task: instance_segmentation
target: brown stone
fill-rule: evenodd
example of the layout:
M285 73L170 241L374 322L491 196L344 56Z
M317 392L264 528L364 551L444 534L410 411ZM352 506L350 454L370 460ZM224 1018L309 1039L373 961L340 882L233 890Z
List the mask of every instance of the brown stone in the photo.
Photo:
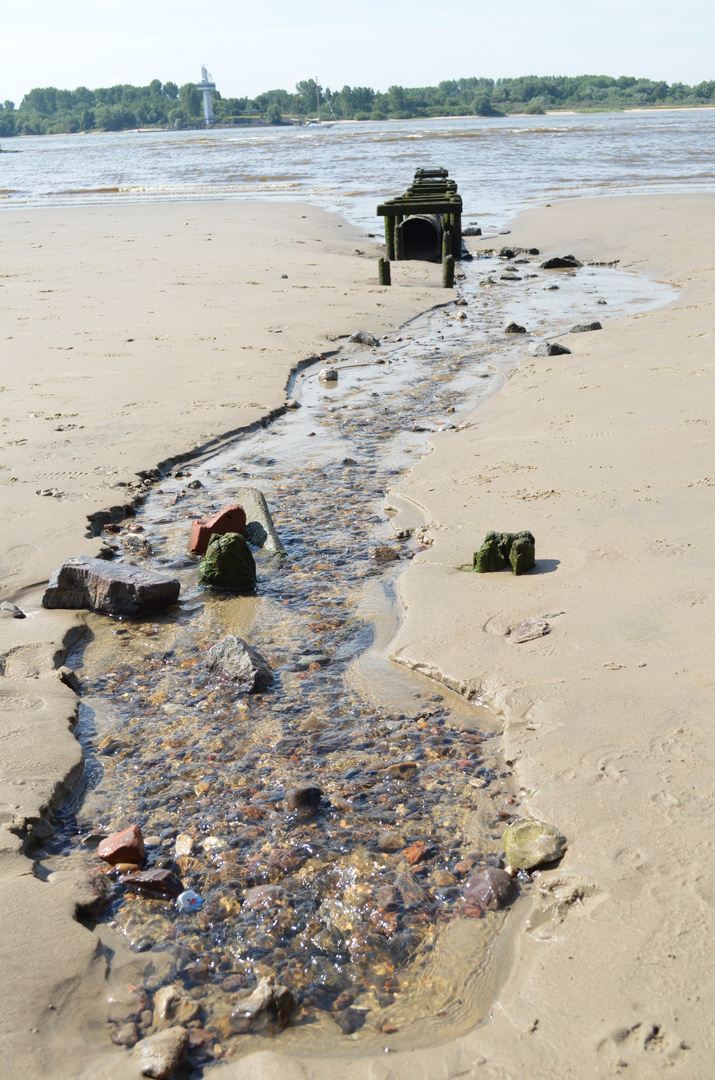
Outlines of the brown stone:
M119 879L128 891L151 897L168 899L175 898L185 889L181 881L171 871L164 869L157 869L148 871L140 871L123 876Z
M481 867L463 886L463 895L468 904L483 907L489 910L494 910L504 907L512 896L514 885L512 877L504 870L493 867Z
M264 910L276 906L284 907L288 905L288 898L285 890L278 885L270 884L253 887L248 890L243 901L243 906L248 910Z
M213 534L223 535L230 532L244 535L246 526L246 516L243 506L239 504L233 504L225 507L219 512L212 516L204 519L196 519L192 521L189 545L190 552L202 555L206 552L210 539Z
M423 861L429 856L430 852L428 844L424 841L416 841L405 848L402 854L410 865L415 865Z
M287 791L285 797L285 806L288 811L294 811L300 809L315 811L319 808L323 793L321 789L317 786L311 785L293 787Z
M141 865L145 855L142 831L138 825L134 824L125 830L112 834L100 843L97 850L98 856L105 861L114 866L118 864L131 864L135 867Z

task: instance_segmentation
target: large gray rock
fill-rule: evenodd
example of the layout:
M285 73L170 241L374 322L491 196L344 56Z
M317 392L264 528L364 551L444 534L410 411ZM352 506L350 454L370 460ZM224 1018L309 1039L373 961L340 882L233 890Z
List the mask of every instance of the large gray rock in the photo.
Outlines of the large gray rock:
M565 355L571 353L571 350L561 344L548 342L545 339L532 344L527 350L529 354L536 357L543 356Z
M372 333L363 330L359 330L348 337L348 342L361 344L373 347L379 346L380 342Z
M574 325L571 329L570 333L581 333L594 331L603 329L600 321L595 320L588 323L581 323Z
M156 572L131 565L112 564L102 559L86 557L76 557L66 561L50 580L42 601L44 608L84 608L116 616L135 617L160 609L176 601L180 591L179 581Z
M206 665L209 671L219 673L237 683L240 690L245 692L260 691L272 681L272 672L265 658L242 639L234 635L230 635L210 648L206 657Z
M178 1026L161 1031L142 1040L135 1046L134 1053L139 1060L142 1075L160 1080L167 1080L181 1061L187 1048L189 1039L188 1033L185 1028Z

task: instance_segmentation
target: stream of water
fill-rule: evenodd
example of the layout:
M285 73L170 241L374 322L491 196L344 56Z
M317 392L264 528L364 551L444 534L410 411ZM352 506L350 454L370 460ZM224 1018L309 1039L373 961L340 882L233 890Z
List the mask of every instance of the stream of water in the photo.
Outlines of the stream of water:
M115 959L109 983L139 985L147 1003L136 1034L149 1031L151 1000L160 986L178 985L192 1003L190 1063L195 1067L254 1050L277 1025L235 1019L243 996L268 974L291 990L296 1006L280 1045L316 1053L434 1044L470 1029L485 1016L508 965L508 911L485 911L464 900L464 881L479 866L500 864L502 828L520 811L500 754L500 722L486 702L472 702L389 661L389 642L399 621L398 576L410 559L424 557L430 541L417 508L396 521L391 504L412 464L431 451L430 434L458 424L500 386L529 338L503 335L504 321L517 316L533 335L554 334L606 310L611 317L666 303L673 291L610 267L585 267L575 272L540 271L537 257L520 257L509 279L501 279L505 261L491 255L462 265L458 304L423 315L374 349L353 350L337 358L338 384L322 384L313 365L295 377L291 391L302 407L236 439L227 449L160 478L135 517L104 536L119 558L170 571L182 581L181 602L149 620L128 623L90 614L91 641L78 645L70 661L82 680L80 736L88 759L83 784L59 816L56 835L38 855L38 874L70 868L102 882L104 905L93 917ZM186 556L190 520L239 500L242 486L256 486L266 494L287 558L255 550L260 584L254 597L215 592L198 585L196 561ZM101 870L94 851L97 839L136 821L147 839L147 865L171 869L204 900L200 912L182 912L173 901L134 896ZM245 639L269 660L275 680L265 692L242 696L205 667L205 650L231 632ZM285 791L306 782L321 787L322 805L308 816L285 810ZM246 900L257 886L266 886L260 903ZM517 892L529 892L531 878L522 872Z

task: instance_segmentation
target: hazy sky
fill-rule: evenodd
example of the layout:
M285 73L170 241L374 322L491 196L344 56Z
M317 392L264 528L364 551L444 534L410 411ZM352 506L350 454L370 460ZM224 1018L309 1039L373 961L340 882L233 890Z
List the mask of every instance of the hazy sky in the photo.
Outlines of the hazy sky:
M201 64L207 64L223 96L242 96L277 87L292 89L298 79L318 76L321 84L338 90L344 83L385 89L390 85L432 85L443 79L464 76L506 77L528 74L625 74L690 83L715 78L713 39L715 4L706 0L598 0L568 4L561 0L454 0L440 5L431 0L364 0L349 4L323 0L211 0L203 5L195 0L34 0L29 5L8 3L2 14L3 63L0 72L0 99L18 102L30 87L53 85L64 88L105 86L120 83L146 84L155 77L180 83L198 80ZM444 11L444 30L435 23L434 12Z

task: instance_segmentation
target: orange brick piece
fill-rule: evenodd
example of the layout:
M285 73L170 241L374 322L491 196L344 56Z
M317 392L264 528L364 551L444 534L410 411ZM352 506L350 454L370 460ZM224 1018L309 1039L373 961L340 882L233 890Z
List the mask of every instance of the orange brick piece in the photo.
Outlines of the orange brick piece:
M98 857L113 865L120 863L130 863L136 865L141 865L144 859L144 845L142 833L140 827L135 824L121 832L113 834L101 842L97 850Z
M190 552L202 555L206 552L211 535L216 534L223 535L230 532L244 534L246 525L246 514L241 504L233 504L225 507L219 512L211 517L192 521L189 546Z

